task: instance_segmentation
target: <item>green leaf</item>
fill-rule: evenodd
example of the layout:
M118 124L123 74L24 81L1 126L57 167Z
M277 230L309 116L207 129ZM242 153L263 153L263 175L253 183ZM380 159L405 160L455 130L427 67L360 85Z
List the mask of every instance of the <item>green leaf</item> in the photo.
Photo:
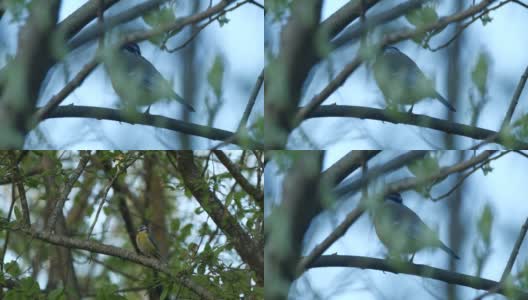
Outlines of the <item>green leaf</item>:
M477 62L475 66L472 71L472 80L479 92L482 97L486 94L487 81L489 70L489 58L487 54L483 52L481 52L478 57Z
M418 29L425 27L437 21L438 20L438 16L434 7L432 6L424 6L419 9L413 10L406 15L406 19ZM427 35L427 33L423 33L423 34L416 36L412 38L416 43L421 44L421 43Z
M440 169L439 164L437 158L429 154L424 157L424 159L414 161L407 166L410 172L418 178L421 178L437 172Z
M183 237L187 237L190 236L193 226L193 224L187 224L180 230L179 234Z
M103 213L107 216L111 215L112 210L111 206L107 205L103 206Z
M489 161L484 164L483 165L481 169L482 169L483 173L485 176L494 170L493 169L491 166L490 162Z
M21 221L23 218L22 219L22 214L19 207L17 206L14 207L15 218L17 221Z
M201 207L197 207L194 211L194 213L197 215L201 215L199 214L203 213L203 209Z
M165 7L155 11L152 11L144 16L143 19L147 24L154 28L158 28L163 26L167 24L172 24L176 22L176 17L173 11L170 7ZM171 37L178 33L178 30L173 32L165 32L161 34L154 36L149 37L149 41L154 44L159 46L170 37Z
M32 299L42 299L42 294L40 288L38 284L33 278L29 277L25 277L18 281L18 285L14 288L8 291L3 295L5 300Z
M437 158L433 154L429 153L423 159L414 161L406 166L409 170L415 177L419 178L423 178L428 176L439 171L440 167ZM416 186L415 190L422 195L429 198L429 193L431 184L427 184L425 185Z
M494 216L490 205L486 204L483 211L480 216L478 222L477 226L481 237L487 247L491 246L490 245L491 239L491 230L493 223Z
M528 113L527 113L523 115L513 123L512 128L513 129L515 129L516 133L516 135L520 138L524 140L528 138Z
M47 299L50 300L66 300L66 296L63 288L56 288L49 293Z
M163 300L167 298L169 290L169 288L165 287L167 288L163 288L162 293L160 296L160 300Z
M173 11L170 7L165 7L163 8L158 9L160 10L155 10L150 12L143 17L143 19L146 23L152 27L159 27L164 25L169 24L175 23L176 19L176 17Z
M218 20L220 27L221 27L229 23L230 20L227 18L226 14L222 14L224 15L219 16L217 20Z
M417 28L423 27L427 25L431 24L437 21L438 20L438 16L434 7L432 6L427 5L419 9L413 10L406 15L406 19Z
M21 270L17 262L15 261L10 261L4 265L6 273L7 273L12 277L16 278L17 277L21 274Z
M220 99L222 94L222 88L224 72L225 70L223 57L219 55L217 55L211 68L208 73L208 82L211 87L213 90L213 92L217 98L218 99Z
M489 14L490 13L487 13L483 14L480 18L480 19L483 25L484 26L491 22L493 20Z

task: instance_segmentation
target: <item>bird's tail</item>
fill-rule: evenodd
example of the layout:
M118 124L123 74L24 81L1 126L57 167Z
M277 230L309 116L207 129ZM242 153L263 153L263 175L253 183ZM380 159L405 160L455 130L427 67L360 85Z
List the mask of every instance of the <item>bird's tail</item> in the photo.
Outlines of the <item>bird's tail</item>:
M173 95L173 99L174 99L183 105L189 110L193 112L195 112L195 109L184 99L180 96L178 94L174 93Z
M441 103L442 103L450 109L450 110L455 112L456 110L446 99L437 92L436 91L435 96Z
M460 259L460 257L451 249L442 243L438 246L447 253L452 256L456 259Z

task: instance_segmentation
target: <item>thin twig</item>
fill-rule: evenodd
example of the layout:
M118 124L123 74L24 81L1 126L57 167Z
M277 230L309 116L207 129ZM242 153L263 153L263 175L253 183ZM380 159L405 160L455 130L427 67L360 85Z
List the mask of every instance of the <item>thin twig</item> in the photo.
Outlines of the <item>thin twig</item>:
M513 265L518 254L520 248L528 230L528 218L527 218L522 226L517 239L511 253L500 280L502 282L504 282L511 272Z
M507 0L500 3L494 7L488 8L487 8L482 11L476 16L472 16L471 20L461 25L449 40L443 44L435 48L430 48L430 50L434 52L446 47L450 44L467 28L476 21L481 19L482 17L490 12L499 8L510 1L511 0ZM434 34L433 34L431 35L430 35L426 42L427 43Z
M510 125L511 119L518 103L520 97L525 85L528 78L528 66L527 66L519 81L517 86L511 99L509 107L503 120L500 130L483 141L471 147L469 150L475 150L486 144L490 143L494 143L499 138L501 133Z
M47 102L45 106L36 111L33 117L34 119L34 124L37 124L41 121L49 117L51 112L60 105L61 102L68 96L78 87L83 83L83 82L99 64L99 60L95 58L82 68L76 76L69 82L55 95Z
M6 230L5 238L4 242L3 249L0 259L0 272L4 272L4 260L8 245L10 236L10 231ZM16 199L16 197L15 190L14 185L11 190L11 196L12 200L9 209L7 217L6 222L10 222L12 213L13 212Z
M514 246L511 253L500 280L494 287L490 288L487 292L480 295L473 300L480 300L490 295L498 292L503 289L505 284L506 284L506 280L510 274L514 263L525 236L528 230L528 217L525 222L521 228L521 230Z
M243 176L238 166L232 162L226 154L222 151L218 150L214 150L213 152L233 177L238 184L253 198L254 198L259 207L263 208L264 204L264 195L262 191L258 189L254 186Z
M511 121L514 111L517 105L525 85L528 78L528 66L527 66L519 81L511 100L510 105L503 121L501 127L501 131L505 129Z
M387 185L373 198L383 197L390 192L397 192L419 186L429 182L434 182L440 179L444 178L453 173L460 172L477 164L487 159L494 151L489 151L481 154L471 159L455 164L451 166L442 168L433 174L419 178L414 177L400 180ZM336 229L311 251L309 255L303 258L299 263L297 267L297 277L301 274L339 238L345 234L347 230L365 211L364 201L359 203L357 207L346 216L344 221L340 223ZM359 187L365 187L373 178L369 173L358 181L362 183ZM399 161L394 160L395 164Z
M49 219L48 232L52 232L55 230L55 226L58 219L58 215L62 213L62 210L67 199L69 194L73 188L75 184L84 170L90 159L90 153L82 151L80 160L76 168L70 176L70 177L66 183L52 212Z
M171 53L179 50L185 47L197 37L199 33L212 23L217 20L228 12L232 11L245 4L249 2L248 0L238 3L233 7L226 9L217 15L209 19L206 23L196 27L197 30L194 30L190 37L182 44L172 49L165 48L165 44L168 38L169 38L173 35L169 34L165 40L164 40L161 48Z
M27 197L18 163L18 159L13 151L8 151L11 158L13 177L14 181L13 182L13 189L15 186L18 191L21 206L23 215L22 216L22 223L26 225L24 226L31 227L29 208Z
M119 175L120 175L127 170L129 166L133 164L136 160L137 159L131 159L130 161L122 165L120 163L117 167L117 170L104 189L103 196L96 213L94 221L93 221L87 236L86 239L90 239L91 236L96 224L100 214L103 207L106 202L106 197L108 196L108 192L112 186Z
M239 132L242 128L246 127L250 114L256 101L256 99L261 88L263 83L264 77L264 70L262 70L251 92L249 99L242 117L239 124L237 132L238 130Z
M498 155L492 158L490 158L484 161L470 171L466 173L460 178L457 181L450 189L448 192L438 197L434 197L430 199L435 202L444 198L446 198L452 194L457 188L461 186L464 181L472 174L478 170L482 168L483 165L488 163L501 157L507 154L511 151L501 151Z

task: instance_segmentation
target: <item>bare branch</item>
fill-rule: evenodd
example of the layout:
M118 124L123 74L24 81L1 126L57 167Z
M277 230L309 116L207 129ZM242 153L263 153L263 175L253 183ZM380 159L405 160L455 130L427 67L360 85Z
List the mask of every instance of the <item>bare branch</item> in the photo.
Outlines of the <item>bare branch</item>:
M239 131L246 126L247 123L251 112L256 101L256 99L263 83L264 79L264 70L262 70L255 84L248 100L248 102L242 117L239 124L237 132L238 131Z
M482 278L449 271L424 265L410 263L402 261L395 264L387 260L360 256L326 255L321 257L308 267L310 268L345 267L353 267L363 269L372 269L390 272L397 274L402 274L415 275L428 278L436 279L447 283L470 287L475 289L488 290L496 286L498 282ZM523 299L528 297L528 293L520 289L516 288L514 293ZM506 295L510 295L510 288L501 288L496 292Z
M29 209L25 188L23 182L23 178L22 178L19 166L19 161L16 156L16 154L12 151L10 151L9 154L11 161L12 165L13 179L13 188L17 188L20 199L21 208L22 208L23 217L22 222L25 226L30 227L31 225Z
M85 240L77 239L53 233L24 228L14 228L10 229L26 234L33 238L38 239L51 244L64 247L84 250L116 257L145 266L166 274L170 276L177 277L182 284L204 299L218 299L218 297L214 297L207 289L190 279L178 276L172 272L168 266L161 263L159 260L141 255L129 250L100 243L93 240Z
M413 125L442 131L446 133L454 134L480 140L484 140L493 137L498 132L478 127L475 127L459 123L450 122L442 119L411 113L405 113L391 110L387 110L358 106L331 105L319 106L313 113L311 113L306 118L335 117L348 117L364 119L369 119L383 121L394 123ZM515 139L511 136L505 137L499 135L494 142L502 145L508 148L515 149L528 149L528 144L522 141Z
M263 286L264 282L264 262L263 249L258 247L258 243L251 239L250 235L241 227L236 218L228 211L217 197L214 192L209 189L208 184L204 179L194 161L194 157L192 151L185 151L169 152L175 158L185 185L191 192L194 197L200 204L219 228L226 234L243 261L251 267L255 272L258 285Z
M517 239L510 255L508 262L505 267L505 268L501 277L501 283L505 282L506 278L510 275L513 265L518 254L520 248L528 230L528 218L527 218L522 226Z
M190 123L158 115L136 113L138 114L123 113L123 111L115 109L86 106L79 106L70 105L66 106L59 106L49 113L47 119L56 118L65 118L69 117L102 119L135 124L147 125L171 130L219 141L229 140L231 143L252 149L262 149L263 145L256 141L252 140L248 137L241 137L235 133L220 129L213 128L206 126ZM233 135L238 138L232 139Z

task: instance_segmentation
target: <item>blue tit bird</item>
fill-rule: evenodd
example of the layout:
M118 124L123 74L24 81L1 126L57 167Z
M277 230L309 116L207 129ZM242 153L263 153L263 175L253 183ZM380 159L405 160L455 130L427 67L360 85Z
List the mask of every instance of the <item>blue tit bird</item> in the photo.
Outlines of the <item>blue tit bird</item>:
M426 77L414 61L395 47L391 46L385 46L377 56L373 66L373 71L375 79L387 102L398 104L411 105L409 112L412 112L414 104L425 98L436 98L452 111L457 111L448 101L435 90L434 82Z
M121 99L125 107L135 110L140 106L148 106L147 113L152 104L163 99L173 99L184 105L187 109L194 112L194 108L184 99L173 90L172 86L150 62L141 55L141 51L138 44L131 42L123 45L117 52L112 54L106 62L105 66L109 74L114 89Z
M159 260L162 258L158 247L156 243L152 237L149 229L146 225L142 225L137 229L136 239L136 243L141 253L146 256L155 258Z
M460 259L457 254L440 241L436 233L430 229L420 218L417 214L403 204L403 200L400 193L391 193L385 197L385 201L374 211L374 225L376 233L381 241L389 251L389 255L412 254L410 261L414 258L415 252L427 247L437 248L441 249L456 259Z

